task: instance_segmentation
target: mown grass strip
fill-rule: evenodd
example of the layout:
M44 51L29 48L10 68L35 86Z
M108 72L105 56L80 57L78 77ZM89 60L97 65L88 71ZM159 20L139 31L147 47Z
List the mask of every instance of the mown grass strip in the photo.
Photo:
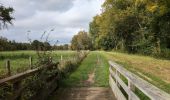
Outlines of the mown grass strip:
M92 53L91 51L89 55L88 55L77 69L77 70L72 73L69 77L63 80L60 84L64 87L81 87L88 86L83 83L88 79L89 74L94 72L95 73L94 82L91 86L96 87L107 87L108 85L108 78L109 74L108 70L109 66L107 60L100 52L94 51Z
M108 81L109 83L109 66L108 61L104 55L100 52L99 51L95 53L97 53L97 62L98 62L96 66L95 75L95 84L94 85L98 87L108 87L109 85Z
M72 87L79 86L83 86L83 82L88 79L88 74L89 74L94 70L96 57L94 53L95 52L90 52L90 54L88 54L88 55L77 69L77 70L72 73L71 73L69 77L61 81L61 83L60 83L62 87Z

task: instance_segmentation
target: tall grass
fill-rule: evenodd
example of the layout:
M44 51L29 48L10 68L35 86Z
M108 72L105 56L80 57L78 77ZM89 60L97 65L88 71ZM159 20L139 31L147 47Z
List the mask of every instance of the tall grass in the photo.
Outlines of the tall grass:
M22 82L22 87L26 87L22 90L22 94L21 98L24 100L28 100L32 98L32 97L37 99L37 96L39 98L43 98L37 100L46 100L46 98L49 94L50 93L54 91L53 89L57 89L58 86L59 88L58 82L59 82L64 78L71 72L78 67L78 66L83 60L86 56L88 52L70 52L66 51L62 52L57 52L57 51L52 53L52 56L57 56L55 55L60 53L63 57L63 59L64 60L58 59L58 61L50 61L45 64L53 64L53 65L50 69L45 67L40 71L39 72L32 75L28 77L25 77ZM13 89L12 84L11 86L9 82L9 85L7 84L8 87L4 86L3 85L0 89L0 99L2 99L4 100L10 96L16 95L15 94L13 91ZM64 59L67 58L70 57L70 58L68 59ZM53 87L52 91L51 88L51 87ZM72 59L69 59L71 58L72 56ZM45 63L41 64L44 65L44 64ZM21 60L20 58L19 60ZM44 61L46 61L45 59ZM48 57L47 58L48 60Z
M0 60L10 59L13 60L23 58L29 58L31 56L36 56L34 51L12 51L14 52L10 51L8 52L0 52Z
M11 63L11 70L12 74L14 74L22 72L26 70L30 69L29 66L29 57L32 57L33 59L33 64L36 64L38 57L36 53L36 51L11 51L9 52L0 52L0 78L2 78L6 75L7 71L7 70L6 66L5 68L6 60L9 59ZM51 54L52 57L54 62L60 61L62 55L62 59L72 59L73 56L76 56L76 52L74 51L53 51Z
M156 86L161 89L167 92L168 93L170 93L170 77L169 79L170 73L170 69L169 64L170 66L170 61L168 60L158 59L153 57L137 55L128 54L124 53L112 52L103 52L108 59L108 60L112 60L124 66L125 68L134 73L140 77Z

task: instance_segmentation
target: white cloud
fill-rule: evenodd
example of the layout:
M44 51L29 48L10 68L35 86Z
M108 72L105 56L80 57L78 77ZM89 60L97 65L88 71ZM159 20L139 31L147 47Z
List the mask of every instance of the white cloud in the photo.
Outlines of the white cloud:
M60 42L66 43L70 42L71 39L73 35L77 33L80 29L84 29L88 32L88 25L89 23L96 14L100 13L101 5L103 2L103 0L7 0L9 1L4 0L0 1L6 6L10 6L14 7L15 11L14 14L15 20L13 21L14 25L9 27L9 30L4 30L2 31L2 35L10 39L13 39L17 41L21 41L23 42L27 41L27 34L26 34L28 30L31 30L30 37L34 39L39 39L43 31L49 30L55 27L55 31L50 33L50 39L59 40L60 40Z

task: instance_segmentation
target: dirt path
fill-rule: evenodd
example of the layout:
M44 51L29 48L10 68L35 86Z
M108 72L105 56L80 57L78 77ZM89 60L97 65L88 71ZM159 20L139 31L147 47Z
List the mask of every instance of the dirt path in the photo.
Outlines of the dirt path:
M87 80L83 82L85 87L90 87L94 84L95 80L94 81L95 75L95 68L94 71L92 73L88 74L88 79Z
M94 82L95 73L95 69L93 72L88 75L89 76L87 80L84 82L84 86L86 87L82 87L68 88L61 88L57 91L56 95L57 94L52 100L116 100L113 93L112 92L110 88L100 87L91 87L95 81Z
M91 87L95 82L94 78L95 80L95 74L96 68L98 65L99 67L101 63L99 57L100 56L95 57L98 58L96 60L96 64L94 70L89 74L88 75L88 79L84 81L83 82L83 86L87 87Z
M95 64L92 66L96 66L95 67L91 72L91 73L88 74L88 79L84 81L79 82L82 84L81 87L77 87L77 86L69 88L61 88L54 94L56 94L55 97L52 98L52 100L116 100L113 93L109 87L94 87L95 81L95 73L97 69L98 67L99 69L99 65L100 67L102 63L98 55L96 58ZM87 67L89 67L88 65Z
M57 98L52 100L116 100L114 96L113 95L112 90L111 92L110 88L98 87L83 87L79 88L64 88L59 90L55 98Z

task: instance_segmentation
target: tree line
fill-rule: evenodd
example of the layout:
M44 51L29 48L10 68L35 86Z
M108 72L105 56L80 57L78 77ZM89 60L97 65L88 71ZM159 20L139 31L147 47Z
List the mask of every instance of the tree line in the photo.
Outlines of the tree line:
M7 51L22 50L33 50L42 49L40 47L44 45L46 45L49 50L51 48L50 44L41 42L37 40L32 41L34 42L28 43L20 43L13 40L14 41L11 41L4 37L0 37L0 51Z
M89 32L81 31L71 39L71 46L68 45L54 46L54 48L59 49L86 50L96 50L100 49L107 50L115 50L122 51L130 53L138 53L148 55L154 55L163 56L167 57L170 56L170 1L168 0L106 0L102 6L102 13L94 17L92 21L89 25ZM17 43L14 41L8 41L1 37L1 50L19 50L17 49L25 50L32 49L36 49L39 47L33 46L38 44L44 46L51 47L49 43L45 42L35 41L30 44L26 43ZM13 17L11 17L11 13L13 13L13 8L7 7L0 5L0 29L5 28L8 24L12 24Z
M163 49L170 48L170 36L170 4L169 0L106 0L103 5L103 13L94 17L93 21L90 24L90 33L94 41L95 48L97 49L101 48L107 50L113 49L125 51L132 53L138 53L150 54L154 53L159 54Z
M50 45L50 43L48 42L44 42L37 40L32 41L32 43L30 40L30 43L20 43L13 40L12 41L7 39L7 38L1 36L0 39L0 51L7 51L22 50L44 50L42 49L51 50L66 50L70 49L68 44L60 45L52 45L54 46ZM12 13L14 12L14 9L11 7L6 7L2 5L4 4L0 4L0 30L7 28L8 28L7 26L11 24L13 23L11 22L15 19L12 17Z
M105 0L104 4L102 6L102 12L100 15L96 15L90 23L89 26L89 32L88 36L89 36L93 47L89 46L89 47L93 49L114 50L122 51L130 53L137 53L149 55L168 56L170 55L170 5L170 1L168 0ZM74 41L77 36L74 36L72 40L72 46L74 49L76 42L74 42ZM79 44L77 44L79 48L76 49L78 49L82 48L83 42L82 44L80 40L77 40Z
M59 45L52 45L48 42L44 42L37 40L33 40L33 41L29 43L25 43L17 42L13 40L14 41L8 40L8 39L4 37L0 37L0 51L8 51L23 50L40 50L40 51L45 49L46 50L69 50L70 48L71 47L67 44Z

